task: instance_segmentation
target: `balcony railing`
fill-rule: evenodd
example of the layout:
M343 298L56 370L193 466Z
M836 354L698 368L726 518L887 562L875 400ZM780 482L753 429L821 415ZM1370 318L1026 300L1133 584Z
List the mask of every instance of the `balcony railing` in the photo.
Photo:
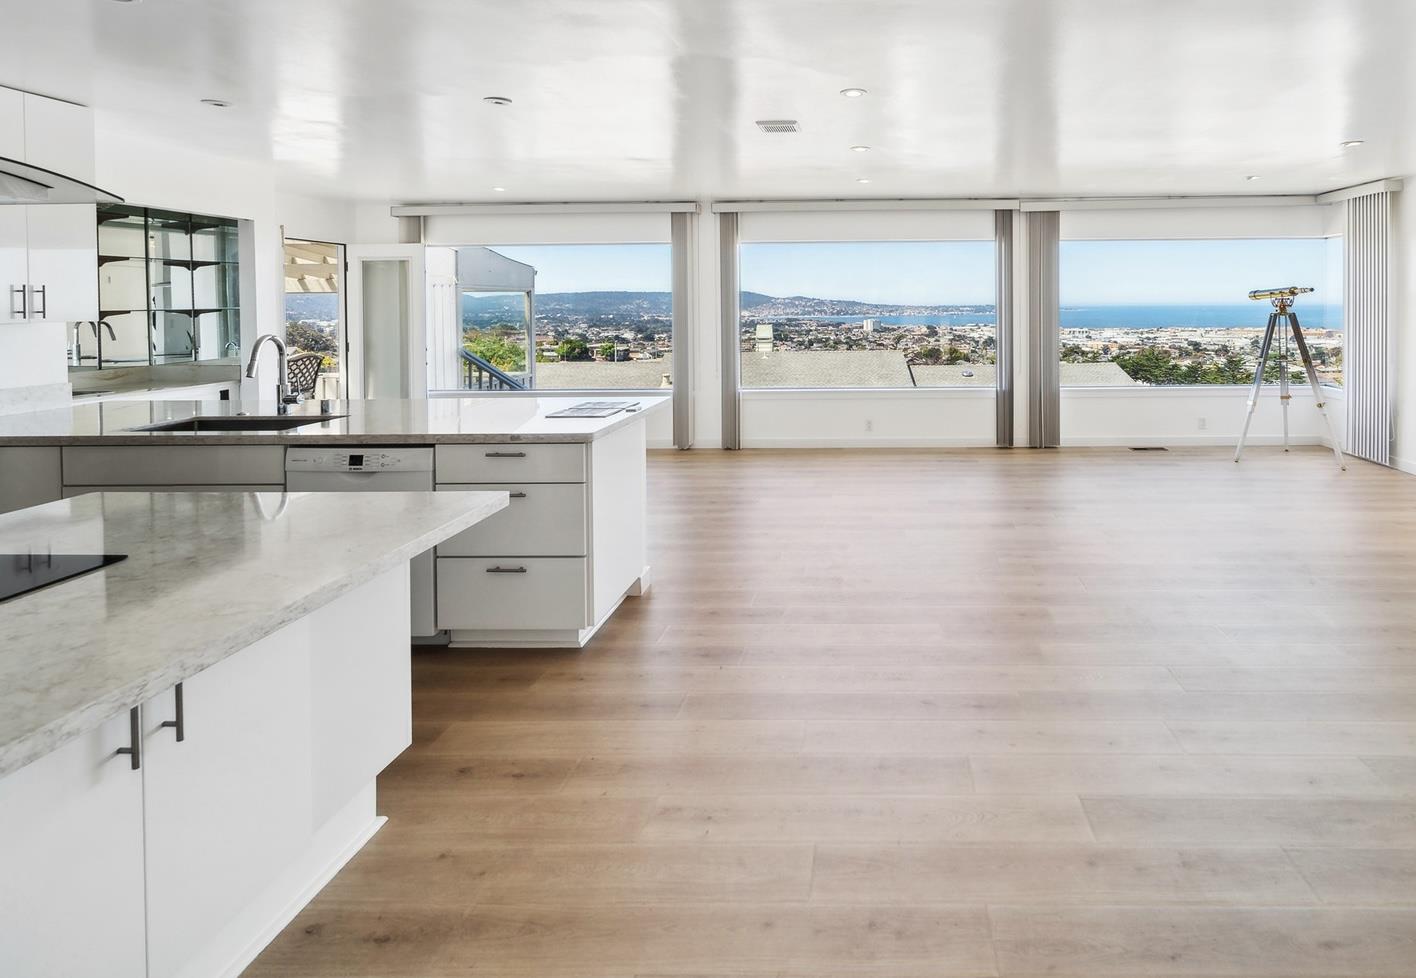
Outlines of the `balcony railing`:
M526 390L525 384L500 369L490 362L462 348L459 352L463 369L463 390Z

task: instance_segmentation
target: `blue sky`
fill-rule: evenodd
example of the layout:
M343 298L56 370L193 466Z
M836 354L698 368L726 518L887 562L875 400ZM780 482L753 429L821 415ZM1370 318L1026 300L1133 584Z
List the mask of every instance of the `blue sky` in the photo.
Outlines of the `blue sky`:
M1288 284L1312 285L1319 290L1313 301L1340 303L1341 247L1320 239L1063 242L1061 250L1061 302L1066 305L1205 303L1242 303L1250 289ZM856 242L746 243L741 246L741 288L777 296L797 295L901 304L993 303L993 243L984 241L945 242ZM537 291L544 293L584 291L669 291L671 280L671 252L668 244L493 246L495 251L537 267Z

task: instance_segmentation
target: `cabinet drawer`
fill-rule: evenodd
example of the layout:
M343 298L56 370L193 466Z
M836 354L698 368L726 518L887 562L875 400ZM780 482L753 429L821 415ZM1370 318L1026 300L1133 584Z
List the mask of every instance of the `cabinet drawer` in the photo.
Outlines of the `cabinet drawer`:
M438 483L486 484L491 483L561 483L584 482L586 478L586 446L582 444L510 444L438 445L435 449L435 476Z
M440 629L572 629L588 627L587 563L586 558L548 557L440 557L437 561L437 624Z
M505 490L511 496L508 507L439 545L437 551L440 556L485 556L508 555L535 556L585 556L587 552L587 509L586 486L582 483L503 483L439 485L438 491Z
M75 446L62 448L63 479L66 486L86 486L277 485L284 485L284 447L276 445L248 445L198 446L127 446L99 447Z

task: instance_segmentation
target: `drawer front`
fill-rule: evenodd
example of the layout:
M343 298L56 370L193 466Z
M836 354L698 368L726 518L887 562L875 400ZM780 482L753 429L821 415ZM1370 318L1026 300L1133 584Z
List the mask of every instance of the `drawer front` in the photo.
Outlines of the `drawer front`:
M587 555L587 497L585 484L503 483L440 485L438 491L504 490L510 494L509 506L450 539L437 547L438 556L583 556Z
M511 444L439 445L435 447L435 474L437 483L483 484L526 483L562 483L585 482L587 473L586 446L582 444Z
M467 557L439 557L437 561L437 624L440 629L568 629L588 627L587 559L583 558L509 557L491 558Z
M195 446L159 446L65 447L62 451L63 478L66 486L97 486L264 485L285 484L284 447L276 445Z

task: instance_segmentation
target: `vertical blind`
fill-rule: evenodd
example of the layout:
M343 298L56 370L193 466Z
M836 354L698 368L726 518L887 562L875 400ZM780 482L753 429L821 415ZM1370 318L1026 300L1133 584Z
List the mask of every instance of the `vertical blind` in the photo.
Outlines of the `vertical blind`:
M1347 201L1344 266L1345 284L1344 313L1346 334L1344 369L1347 413L1346 450L1351 454L1381 464L1390 464L1394 352L1391 330L1391 298L1392 259L1391 228L1392 192L1384 191L1355 197Z

